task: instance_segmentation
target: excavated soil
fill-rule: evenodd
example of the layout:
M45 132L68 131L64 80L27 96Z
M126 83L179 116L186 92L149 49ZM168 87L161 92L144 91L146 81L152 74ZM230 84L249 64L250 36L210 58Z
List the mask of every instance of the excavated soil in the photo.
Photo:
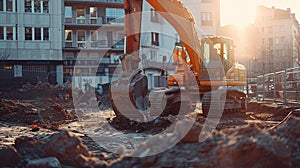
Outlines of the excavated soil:
M180 134L164 134L150 140L136 141L133 135L142 138L146 136L159 133L178 119L174 116L162 117L140 127L135 127L136 123L129 121L120 121L113 116L108 96L96 93L96 98L92 98L95 94L94 90L83 93L80 89L73 88L73 92L77 97L76 102L82 110L75 113L72 96L72 89L69 83L62 86L52 86L47 84L39 83L34 86L27 84L20 89L0 91L0 167L300 167L300 110L296 107L288 107L282 105L250 101L247 111L236 113L224 114L216 128L204 142L198 142L199 132L204 128L205 118L196 113L186 117L197 117L192 128L179 143L162 153L151 156L146 156L150 153L163 149L168 142L174 141ZM99 134L107 134L107 138L96 142L82 126L81 119L92 120L98 114L87 112L90 103L97 103L101 113L101 119L97 119L95 124L98 128L93 131ZM109 150L115 147L111 139L116 139L123 143L124 149L134 148L134 155L141 157L126 157L121 154L114 154ZM117 129L123 134L115 136L106 128L110 125ZM185 125L186 120L179 120L180 125ZM37 129L33 129L33 125L37 125ZM158 144L152 141L160 142Z

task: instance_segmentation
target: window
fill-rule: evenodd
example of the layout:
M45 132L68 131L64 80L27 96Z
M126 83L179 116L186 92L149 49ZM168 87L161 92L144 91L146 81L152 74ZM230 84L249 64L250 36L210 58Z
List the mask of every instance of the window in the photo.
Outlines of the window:
M212 13L210 12L201 12L201 25L204 26L212 26Z
M156 33L152 32L151 35L151 40L152 38L151 42L152 40L152 45L157 46L159 46L159 33Z
M49 4L48 0L25 0L24 2L25 12L34 13L49 13Z
M97 31L93 30L89 33L91 33L91 41L97 41L98 40L98 36Z
M72 47L72 30L65 30L65 47Z
M91 31L90 32L90 37L91 43L91 47L97 47L98 33L97 31L93 30Z
M48 41L49 39L49 28L44 28L36 27L32 28L30 27L26 27L25 30L25 40L43 41ZM32 35L34 32L34 36Z
M150 59L153 61L155 61L156 57L156 53L157 55L156 51L151 50L150 53Z
M13 0L6 0L6 11L12 12L13 10Z
M6 27L6 40L13 40L13 27Z
M159 16L157 12L153 9L151 7L151 21L154 22L159 22L160 20L159 21Z
M42 8L43 6L43 13L49 13L49 2L47 0L43 0L45 1L42 1L43 5Z
M281 43L284 43L285 42L285 38L286 37L282 36L280 38Z
M43 39L44 41L48 41L49 39L49 28L43 28Z
M76 9L77 15L77 23L81 24L85 24L85 8L83 7L79 7Z
M65 22L68 23L72 23L73 22L72 19L72 7L70 6L65 6Z
M209 62L210 60L210 44L206 42L203 44L203 62L206 66Z
M34 28L35 33L34 31L35 37L34 35L34 40L41 40L41 28Z
M31 0L25 0L25 12L32 12L31 7Z
M4 5L3 2L4 4L3 0L0 0L0 11L4 11Z
M0 40L4 40L4 27L2 26L0 26Z
M65 6L65 18L72 18L72 7L70 6Z
M17 40L17 31L16 31L17 29L18 28L10 26L4 27L6 26L0 26L0 40Z
M40 13L41 11L41 4L40 0L34 0L34 12L36 13Z
M3 68L5 70L13 70L13 66L11 65L4 65Z
M85 48L85 31L83 30L78 30L77 33L77 39L78 47Z
M16 11L14 5L12 5L18 1L16 0L0 0L0 11L13 12L15 12Z
M93 24L97 24L97 8L95 7L90 7L90 23Z
M32 28L30 27L25 27L25 40L32 40Z
M271 33L273 32L273 30L272 26L268 26L268 32Z
M120 18L124 16L124 10L122 9L110 8L106 8L106 19L107 23L124 23L123 19L118 19L116 18Z
M273 38L269 38L269 46L272 47L273 47Z

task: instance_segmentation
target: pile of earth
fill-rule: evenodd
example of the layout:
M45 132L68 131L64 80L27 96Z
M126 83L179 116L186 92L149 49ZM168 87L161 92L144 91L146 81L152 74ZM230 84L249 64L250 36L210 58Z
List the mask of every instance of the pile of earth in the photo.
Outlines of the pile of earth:
M162 153L157 155L147 156L147 154L166 148L165 144L174 138L167 136L161 136L151 141L147 141L136 148L135 155L141 156L141 158L133 157L126 157L111 165L111 167L299 167L300 165L300 118L295 116L289 116L284 122L275 127L267 129L258 124L252 124L236 128L230 128L219 131L216 130L212 132L211 136L202 142L198 142L198 136L199 131L193 132L189 132L182 141L173 147ZM199 123L198 128L204 128Z
M82 143L81 139L76 136L70 132L66 131L61 131L61 132L54 134L49 138L45 140L41 140L31 137L20 137L15 140L15 144L12 146L8 146L0 149L0 161L1 159L0 167L28 167L32 168L39 167L105 167L113 161L117 159L115 155L109 154L105 151L102 153L95 154L90 152L86 146Z
M59 125L63 123L65 123L76 120L77 118L75 114L72 111L64 109L63 107L56 105L48 106L47 108L43 109L36 106L30 103L8 100L4 99L0 99L0 120L5 122L12 123L24 124L28 125L35 124L49 128L55 128Z
M274 104L253 101L248 103L248 110L247 115L251 117L253 119L265 120L272 121L280 121L284 119L290 112L300 107L296 107L290 106L280 105L273 103Z
M45 83L39 82L35 85L31 85L30 83L26 83L26 84L21 87L23 88L16 89L2 90L1 93L1 97L4 98L14 100L34 100L40 98L66 98L68 95L68 93L71 93L71 83L67 82L63 85L57 85L55 86L48 83Z

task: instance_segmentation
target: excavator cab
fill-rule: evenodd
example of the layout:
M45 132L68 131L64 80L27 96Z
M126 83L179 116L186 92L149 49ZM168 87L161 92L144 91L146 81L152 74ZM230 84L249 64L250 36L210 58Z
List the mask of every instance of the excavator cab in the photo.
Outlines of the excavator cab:
M211 80L215 81L226 80L226 74L229 70L234 64L235 63L233 55L233 47L232 40L228 38L220 37L208 37L201 40L201 50L203 58L201 65L200 80L204 81Z

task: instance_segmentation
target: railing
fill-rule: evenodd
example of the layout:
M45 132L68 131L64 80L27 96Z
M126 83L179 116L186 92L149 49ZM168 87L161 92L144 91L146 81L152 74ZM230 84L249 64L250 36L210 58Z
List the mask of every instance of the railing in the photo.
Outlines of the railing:
M295 67L297 68L293 68L287 69L283 71L261 75L257 77L256 88L256 99L259 100L278 102L281 102L285 104L292 104L296 103L299 104L300 102L300 67Z
M108 41L109 40L96 40L98 41L93 41L89 42L87 41L74 43L74 46L73 43L68 41L66 42L65 43L65 48L73 48L75 47L77 49L83 48L92 49L104 49L108 48L117 49L123 50L124 46L124 42L122 41L113 40L110 45Z

